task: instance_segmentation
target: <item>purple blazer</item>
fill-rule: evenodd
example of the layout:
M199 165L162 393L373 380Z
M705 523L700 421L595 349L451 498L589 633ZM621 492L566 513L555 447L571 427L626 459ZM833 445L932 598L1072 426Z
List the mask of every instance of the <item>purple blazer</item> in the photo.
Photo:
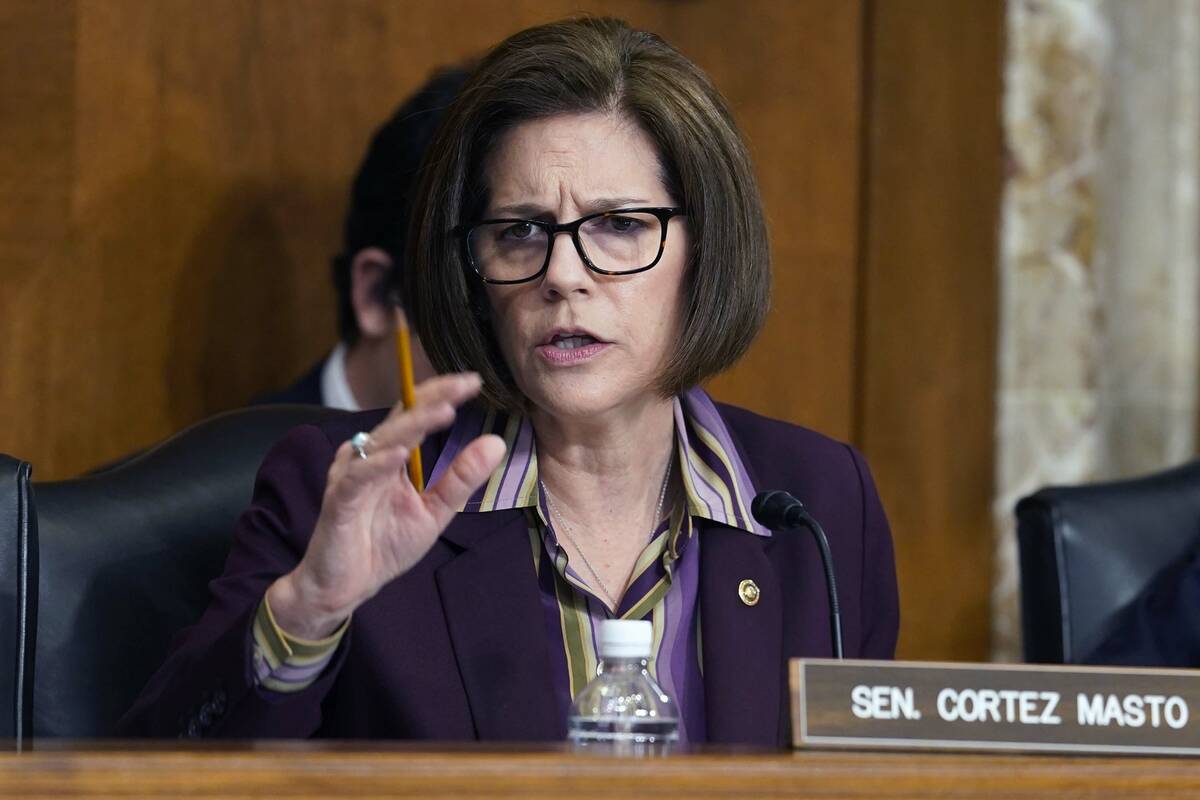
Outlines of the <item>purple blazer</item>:
M259 689L252 683L251 628L256 609L270 582L293 568L303 553L317 517L328 469L338 445L359 430L370 430L383 418L380 410L295 429L271 451L260 469L251 506L240 519L223 574L210 584L211 603L198 623L183 632L120 726L127 735L256 738L324 736L358 738L457 740L562 740L566 731L551 688L549 649L523 512L516 509L458 516L422 561L359 608L329 667L313 685L290 696ZM791 739L786 666L789 657L830 657L829 609L819 554L808 533L785 531L763 538L698 519L698 535L702 536L699 595L708 741L785 747ZM853 448L808 430L725 405L717 405L757 489L786 489L799 497L827 531L835 564L847 658L892 658L898 631L898 599L890 530L866 464ZM761 588L761 600L752 607L741 602L737 586L748 577ZM435 463L441 440L426 442L424 464Z

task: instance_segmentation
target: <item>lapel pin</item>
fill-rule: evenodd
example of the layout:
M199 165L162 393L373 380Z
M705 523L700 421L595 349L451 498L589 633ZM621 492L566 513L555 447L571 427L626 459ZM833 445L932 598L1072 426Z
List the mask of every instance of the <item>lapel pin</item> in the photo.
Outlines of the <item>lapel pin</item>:
M754 580L746 579L741 581L738 587L738 593L741 600L746 606L753 606L757 604L760 598L760 590Z

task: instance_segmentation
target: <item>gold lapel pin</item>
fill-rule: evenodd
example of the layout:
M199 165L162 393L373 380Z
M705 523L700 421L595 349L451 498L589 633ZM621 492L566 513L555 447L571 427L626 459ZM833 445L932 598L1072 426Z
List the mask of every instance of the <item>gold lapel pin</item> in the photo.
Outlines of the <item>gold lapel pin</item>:
M760 590L754 580L746 579L741 581L738 587L738 593L741 600L746 606L753 606L757 604L760 598Z

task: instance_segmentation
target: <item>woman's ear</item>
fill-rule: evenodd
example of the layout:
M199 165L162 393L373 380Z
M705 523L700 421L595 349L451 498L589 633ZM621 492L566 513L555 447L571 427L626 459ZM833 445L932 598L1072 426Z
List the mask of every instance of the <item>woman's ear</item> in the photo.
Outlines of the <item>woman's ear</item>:
M351 300L359 330L364 338L377 339L391 336L396 329L392 303L386 295L386 281L393 264L391 257L380 248L370 247L356 252L351 264Z

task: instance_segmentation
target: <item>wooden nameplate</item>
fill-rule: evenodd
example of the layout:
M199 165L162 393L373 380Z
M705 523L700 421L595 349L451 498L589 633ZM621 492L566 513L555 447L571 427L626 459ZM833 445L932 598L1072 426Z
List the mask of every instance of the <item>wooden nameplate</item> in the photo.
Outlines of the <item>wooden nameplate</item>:
M794 747L878 748L1065 752L1158 755L1200 755L1200 670L1183 670L956 663L794 659L789 663Z

